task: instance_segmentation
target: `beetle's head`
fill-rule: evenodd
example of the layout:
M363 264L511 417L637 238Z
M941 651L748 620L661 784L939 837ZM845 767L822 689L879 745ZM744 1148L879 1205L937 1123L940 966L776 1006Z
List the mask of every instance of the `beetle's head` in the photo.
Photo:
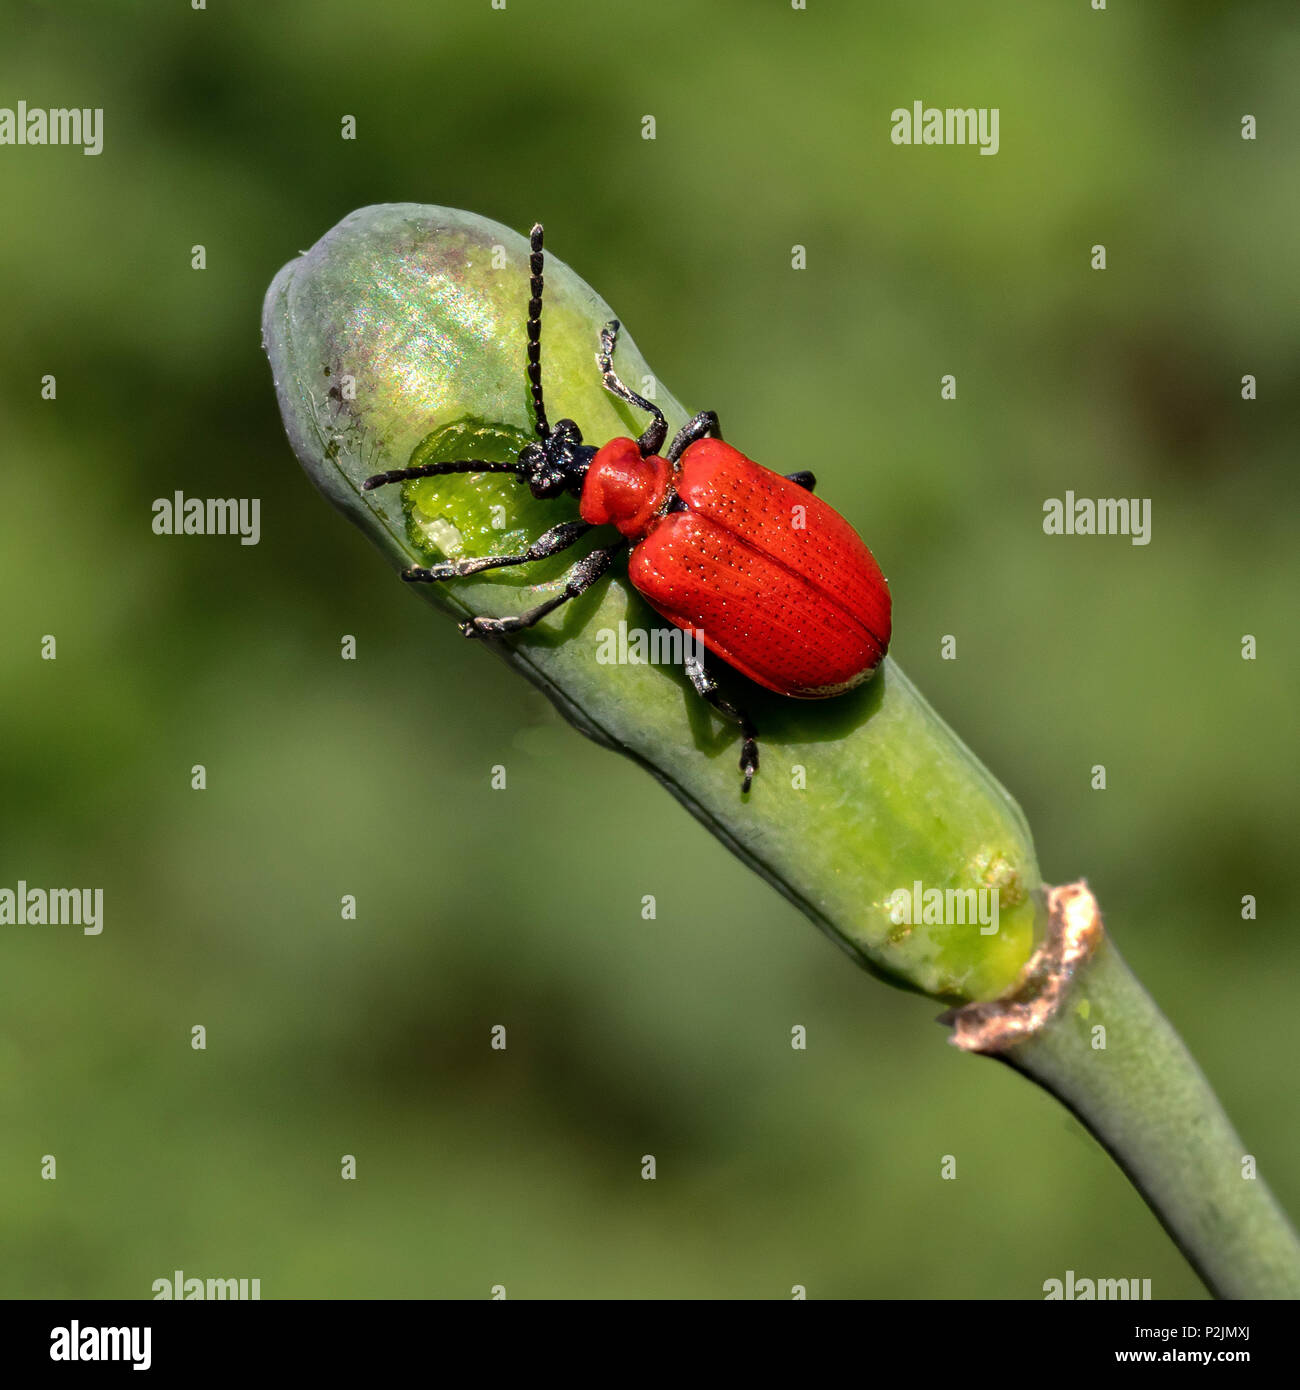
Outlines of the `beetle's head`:
M580 492L590 463L597 451L594 447L583 444L580 428L570 419L559 420L541 442L528 444L521 450L518 460L518 475L529 487L535 497L544 499L555 497L566 491L576 495Z

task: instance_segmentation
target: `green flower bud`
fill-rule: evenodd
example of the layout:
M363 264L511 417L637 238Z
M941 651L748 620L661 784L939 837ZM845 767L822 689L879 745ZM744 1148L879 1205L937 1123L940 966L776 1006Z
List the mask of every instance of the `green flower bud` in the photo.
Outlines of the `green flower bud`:
M503 657L547 693L567 719L587 735L640 761L703 823L869 969L896 984L953 1002L990 999L1013 985L1041 935L1042 893L1031 836L1019 808L888 658L866 686L830 701L795 701L758 690L714 662L725 690L737 694L761 731L762 767L751 794L742 797L734 729L715 720L674 665L601 663L618 624L651 631L664 625L617 568L613 577L531 630L495 644ZM277 275L265 299L264 337L289 438L310 479L402 568L461 556L511 553L577 512L572 498L539 502L509 475L452 475L361 493L367 475L426 462L471 458L510 463L533 434L524 368L528 246L522 237L483 217L436 207L391 204L356 211ZM599 329L614 313L591 288L548 252L542 338L543 374L549 415L576 419L588 443L641 432L646 421L603 389L594 361ZM424 598L457 617L513 614L545 597L579 551L521 568L416 588ZM625 327L615 365L635 390L652 376ZM746 453L785 472L800 465L769 459L738 422L723 422ZM690 415L659 383L653 394L674 430Z

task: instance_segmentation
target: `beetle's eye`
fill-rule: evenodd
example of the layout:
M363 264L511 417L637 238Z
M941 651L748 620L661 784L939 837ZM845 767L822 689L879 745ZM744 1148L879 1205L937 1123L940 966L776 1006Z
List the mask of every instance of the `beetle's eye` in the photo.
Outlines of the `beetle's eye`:
M565 473L552 465L536 469L529 479L530 490L537 499L546 499L556 497L564 490Z

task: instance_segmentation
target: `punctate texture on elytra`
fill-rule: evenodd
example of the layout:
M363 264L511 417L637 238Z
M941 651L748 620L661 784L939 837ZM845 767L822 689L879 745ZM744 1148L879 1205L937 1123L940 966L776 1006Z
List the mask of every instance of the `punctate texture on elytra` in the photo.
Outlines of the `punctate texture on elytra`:
M893 983L951 1000L993 997L1013 983L1040 935L1041 887L1031 837L1018 807L887 657L868 684L827 701L802 702L767 693L716 667L725 689L742 695L762 734L762 769L750 796L739 791L734 729L699 718L682 669L665 664L609 664L598 661L602 632L665 626L618 568L612 577L535 628L496 645L504 659L544 690L576 728L645 764L707 827L865 965ZM276 275L265 300L263 332L288 437L312 482L402 568L446 558L518 552L546 528L577 515L575 498L539 501L507 475L445 476L362 494L360 484L370 474L427 462L471 458L511 462L532 431L524 372L528 248L524 237L489 219L440 207L402 204L365 208L350 215ZM601 325L615 315L606 302L548 251L542 370L550 415L577 420L589 444L640 432L645 422L603 389L593 361ZM434 605L459 617L513 614L547 596L582 548L539 564L416 589ZM625 380L638 384L651 375L625 326L615 362ZM659 382L655 397L674 431L690 416ZM751 457L773 467L733 420L727 431ZM420 742L436 797L437 754L426 736ZM563 247L563 226L551 225L548 245Z

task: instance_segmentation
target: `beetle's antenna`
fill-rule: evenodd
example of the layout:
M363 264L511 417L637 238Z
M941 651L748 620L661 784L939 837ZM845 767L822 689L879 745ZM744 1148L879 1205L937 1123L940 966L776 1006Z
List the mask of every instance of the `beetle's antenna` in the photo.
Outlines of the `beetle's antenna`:
M366 478L361 485L362 491L370 491L386 485L427 477L463 473L506 473L521 476L520 465L514 464L476 460L431 463L380 473Z
M637 442L643 458L656 453L666 439L668 427L666 419L657 405L634 392L624 384L612 368L612 359L621 325L617 319L611 319L600 331L600 351L596 355L596 363L606 390L653 416L653 421Z
M535 414L537 436L545 440L550 432L544 406L541 374L540 343L542 302L544 284L543 225L538 223L532 227L530 235L530 296L526 328L527 336L527 373Z

